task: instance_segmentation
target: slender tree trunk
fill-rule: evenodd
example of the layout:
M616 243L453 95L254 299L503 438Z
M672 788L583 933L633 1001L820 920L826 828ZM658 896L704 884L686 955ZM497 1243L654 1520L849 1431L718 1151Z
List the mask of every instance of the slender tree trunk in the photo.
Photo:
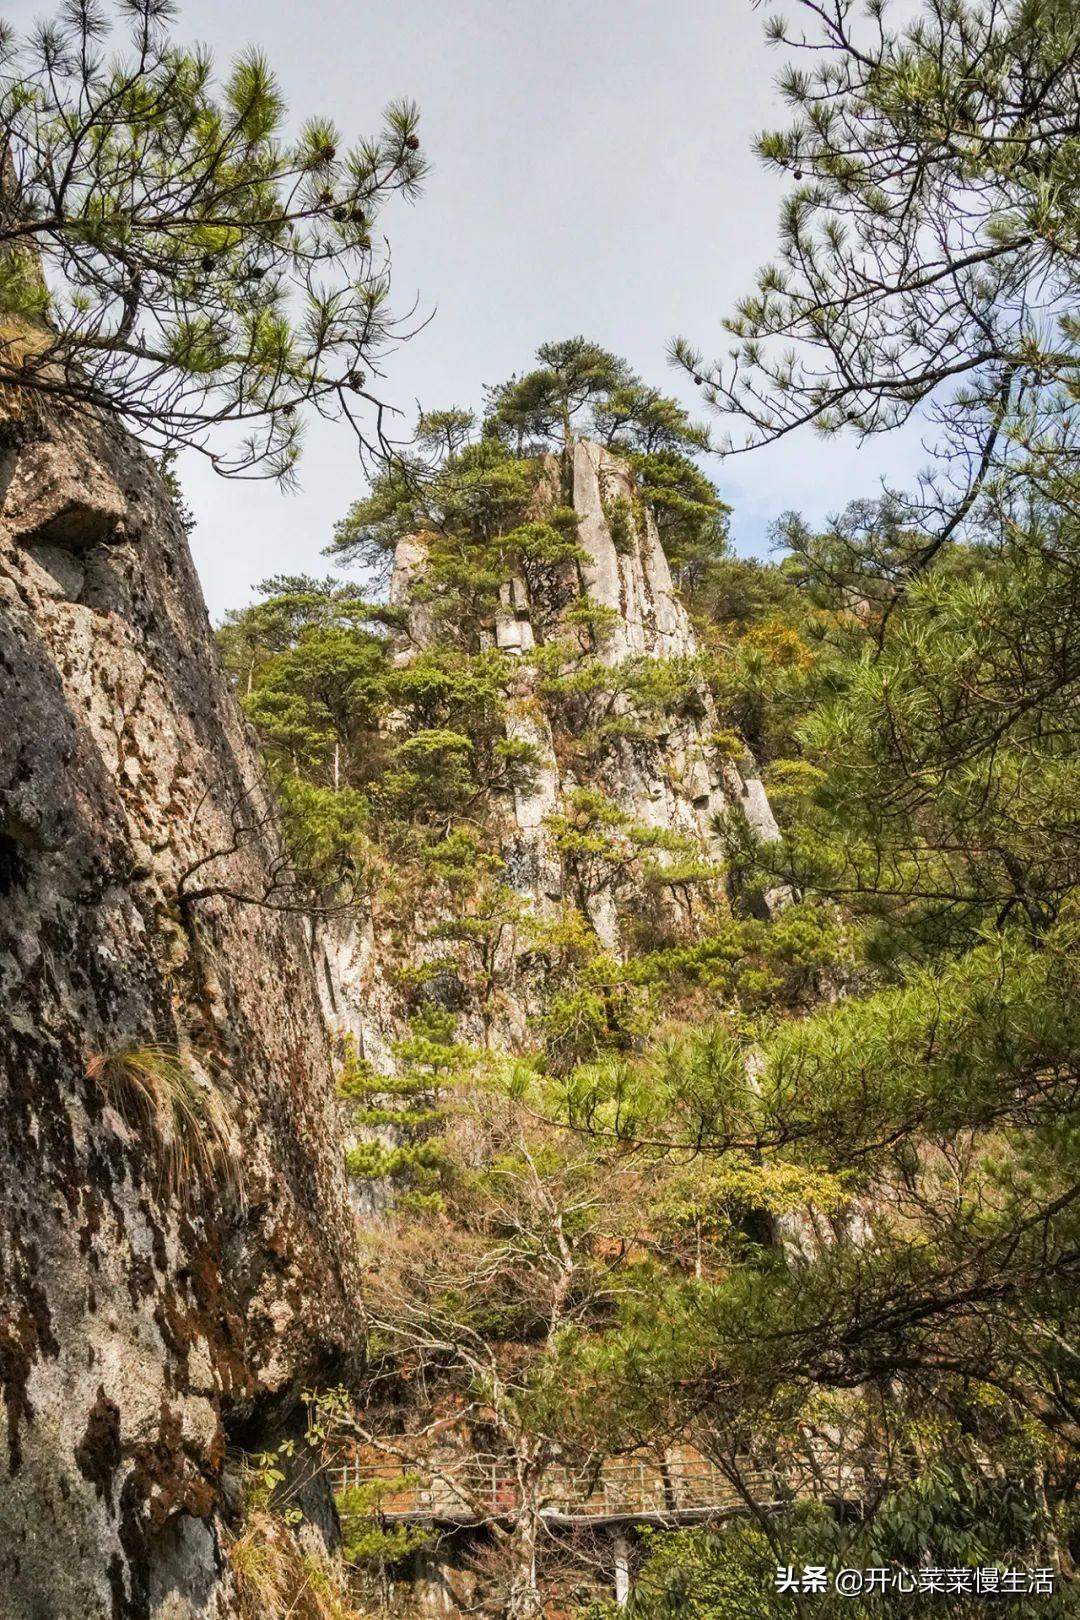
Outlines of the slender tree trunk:
M512 1569L507 1609L508 1620L543 1620L544 1606L539 1588L537 1564L538 1520L534 1491L529 1491L529 1499L523 1500L511 1544Z

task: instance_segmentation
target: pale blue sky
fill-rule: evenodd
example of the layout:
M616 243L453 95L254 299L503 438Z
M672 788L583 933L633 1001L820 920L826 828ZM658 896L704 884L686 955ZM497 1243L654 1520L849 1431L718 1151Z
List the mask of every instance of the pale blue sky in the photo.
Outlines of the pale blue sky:
M747 0L545 0L260 0L183 0L176 34L208 43L222 61L249 43L263 46L277 71L293 115L324 112L351 134L375 130L383 103L410 96L422 107L421 137L434 171L418 204L391 206L381 221L394 249L395 304L435 311L431 323L391 363L384 394L406 408L479 403L482 387L527 366L537 343L582 333L625 356L647 379L681 392L681 380L664 362L668 339L681 332L709 353L724 348L720 323L771 251L781 187L757 166L749 148L753 132L783 118L771 84L780 60L762 39L763 13ZM190 454L180 472L198 523L193 546L213 617L247 600L256 581L276 571L326 571L320 550L363 481L349 429L313 424L295 495L267 485L226 482ZM872 493L882 472L901 478L923 460L916 439L824 444L808 435L709 467L734 510L733 529L740 550L761 551L768 521L792 506L817 519L858 494ZM49 11L49 0L16 0L4 10L16 25Z

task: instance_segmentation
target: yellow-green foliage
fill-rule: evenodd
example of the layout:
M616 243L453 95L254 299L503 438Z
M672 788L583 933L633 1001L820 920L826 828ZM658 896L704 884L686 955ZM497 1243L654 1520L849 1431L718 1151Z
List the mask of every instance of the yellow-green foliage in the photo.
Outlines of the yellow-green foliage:
M86 1076L96 1082L129 1129L148 1146L157 1167L160 1189L172 1198L191 1191L199 1184L226 1182L237 1197L242 1193L241 1172L226 1101L218 1090L196 1077L191 1061L165 1045L132 1043L113 1052L93 1054L86 1063Z
M300 1547L293 1530L279 1515L264 1509L246 1514L240 1533L226 1544L226 1554L236 1587L242 1620L361 1620L361 1615L353 1605L346 1590L344 1576Z
M432 1532L413 1524L389 1524L382 1515L383 1505L387 1500L413 1488L417 1482L417 1476L404 1475L347 1487L335 1494L335 1503L341 1524L344 1556L350 1564L369 1571L383 1571L406 1560L409 1556L433 1540Z
M615 550L621 554L632 553L637 544L639 517L633 501L625 496L619 496L615 500L605 503L603 508Z
M709 741L711 745L722 758L733 760L739 760L747 754L747 747L745 742L737 731L731 728L722 728L710 734Z
M477 1056L454 1038L454 1017L426 1004L411 1020L409 1034L392 1045L398 1068L393 1076L380 1075L356 1056L354 1044L348 1042L338 1090L352 1105L352 1124L363 1138L345 1153L348 1174L364 1181L385 1181L392 1184L399 1206L440 1207L440 1182L448 1163L441 1132L454 1092L473 1071Z
M734 1150L717 1158L677 1169L663 1184L655 1206L658 1221L676 1230L699 1223L723 1234L748 1211L762 1211L774 1216L798 1214L812 1207L825 1214L839 1214L850 1200L850 1191L842 1175L781 1160L777 1157L756 1158L744 1150Z

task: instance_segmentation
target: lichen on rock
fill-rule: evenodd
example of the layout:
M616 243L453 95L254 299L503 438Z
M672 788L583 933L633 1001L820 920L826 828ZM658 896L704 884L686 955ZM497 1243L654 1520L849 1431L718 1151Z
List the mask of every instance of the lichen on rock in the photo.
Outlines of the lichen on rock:
M0 524L0 888L0 1088L5 1125L0 1151L0 1368L4 1405L0 1452L0 1583L10 1620L187 1620L238 1613L220 1539L225 1448L268 1444L304 1386L340 1378L361 1344L351 1222L343 1180L328 1048L307 944L298 918L263 900L277 846L258 760L223 673L180 521L157 470L115 424L89 417L43 420L4 435ZM179 1189L162 1180L162 1140L197 1131L212 1107L227 1166L191 1151ZM140 1051L150 1090L129 1107L100 1076Z

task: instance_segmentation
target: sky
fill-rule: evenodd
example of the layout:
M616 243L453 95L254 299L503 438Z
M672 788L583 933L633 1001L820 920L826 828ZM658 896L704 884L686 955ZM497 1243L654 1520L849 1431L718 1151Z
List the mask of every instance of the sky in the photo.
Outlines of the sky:
M382 396L405 409L480 405L483 387L527 368L539 343L581 333L626 358L644 377L697 407L696 391L666 364L667 343L682 333L709 355L726 350L721 324L772 252L783 184L760 168L750 149L754 132L786 120L772 82L782 59L763 40L763 9L744 0L263 0L182 0L175 35L209 44L221 65L251 43L267 52L296 122L316 112L332 118L348 137L376 131L384 104L406 96L420 104L422 144L433 169L418 203L392 202L379 220L393 250L394 306L432 316L424 330L389 360ZM192 545L213 619L250 600L259 581L277 572L327 572L322 547L365 482L348 425L312 424L296 491L220 478L198 455L186 453L178 471L197 522ZM732 528L737 550L763 555L770 522L790 508L820 520L856 496L874 493L882 476L903 481L923 462L917 435L824 443L809 433L753 453L706 464L733 511ZM51 10L47 1L9 0L5 13L16 26Z

